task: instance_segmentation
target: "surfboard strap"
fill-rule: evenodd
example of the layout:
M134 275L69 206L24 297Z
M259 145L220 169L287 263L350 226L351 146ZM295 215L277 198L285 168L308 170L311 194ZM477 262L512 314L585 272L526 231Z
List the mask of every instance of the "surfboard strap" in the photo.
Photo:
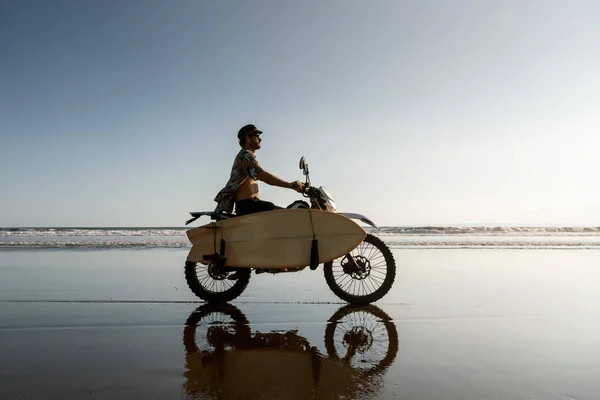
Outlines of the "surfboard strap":
M215 254L217 253L216 246L216 222L211 222L212 231L213 235L213 249Z
M226 243L224 239L223 238L223 231L222 226L223 222L224 221L220 220L220 228L221 236L219 253L219 257L218 266L221 267L225 266L226 257L225 256L225 247ZM214 233L215 239L216 237L216 228ZM216 227L216 223L215 226Z
M319 263L319 258L318 241L316 238L312 216L311 210L310 208L308 209L311 225L311 227L313 235L313 239L311 244L310 265L310 270L314 270L318 267Z
M222 226L217 227L216 222L211 223L213 235L213 248L214 252L213 254L203 255L203 260L210 260L214 262L219 267L225 266L226 257L225 256L225 247L226 243L224 239L221 237L219 252L217 252L217 228L221 228L221 234L222 232Z

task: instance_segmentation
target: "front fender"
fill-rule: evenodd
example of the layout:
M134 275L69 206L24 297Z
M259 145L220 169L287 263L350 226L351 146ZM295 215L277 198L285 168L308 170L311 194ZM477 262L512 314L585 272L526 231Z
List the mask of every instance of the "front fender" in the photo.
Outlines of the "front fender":
M351 219L357 219L377 229L379 229L379 228L376 224L366 217L360 214L354 213L337 213Z

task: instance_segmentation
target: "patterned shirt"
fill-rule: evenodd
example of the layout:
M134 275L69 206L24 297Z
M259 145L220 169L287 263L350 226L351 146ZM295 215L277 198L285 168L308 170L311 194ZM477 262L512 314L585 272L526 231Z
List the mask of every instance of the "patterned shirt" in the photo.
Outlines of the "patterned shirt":
M256 180L259 173L263 171L254 154L250 151L244 148L239 151L236 157L233 164L230 177L225 187L218 193L214 199L218 204L214 212L216 213L225 212L232 213L234 205L234 197L237 190L248 176Z

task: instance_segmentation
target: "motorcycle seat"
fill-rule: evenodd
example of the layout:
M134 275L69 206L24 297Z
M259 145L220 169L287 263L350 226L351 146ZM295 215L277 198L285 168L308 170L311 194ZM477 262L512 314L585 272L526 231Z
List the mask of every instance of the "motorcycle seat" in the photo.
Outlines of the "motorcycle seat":
M233 218L237 215L230 213L220 212L222 213L212 213L211 216L211 220L219 221L222 220Z

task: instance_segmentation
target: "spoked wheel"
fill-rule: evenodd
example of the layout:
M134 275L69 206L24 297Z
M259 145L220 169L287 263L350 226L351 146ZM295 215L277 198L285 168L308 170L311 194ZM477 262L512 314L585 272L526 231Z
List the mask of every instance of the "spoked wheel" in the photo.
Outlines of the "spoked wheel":
M250 280L251 268L235 268L223 266L213 263L206 265L188 261L185 265L185 277L189 287L196 296L210 303L217 304L227 302L237 298L246 288Z
M193 312L189 317L185 324L183 341L187 353L191 353L210 352L215 351L217 347L221 350L226 350L228 339L231 343L233 337L250 337L250 325L245 315L237 308L230 304L221 304L217 305L205 304Z
M391 288L395 279L396 267L394 258L390 250L380 239L368 233L363 242L350 253L340 258L324 264L324 273L326 281L331 290L341 299L353 304L367 304L381 299Z
M392 320L384 311L373 305L347 305L339 310L329 319L325 335L325 345L329 356L340 360L348 364L353 368L367 375L380 374L388 368L396 357L398 350L398 335L395 325Z

